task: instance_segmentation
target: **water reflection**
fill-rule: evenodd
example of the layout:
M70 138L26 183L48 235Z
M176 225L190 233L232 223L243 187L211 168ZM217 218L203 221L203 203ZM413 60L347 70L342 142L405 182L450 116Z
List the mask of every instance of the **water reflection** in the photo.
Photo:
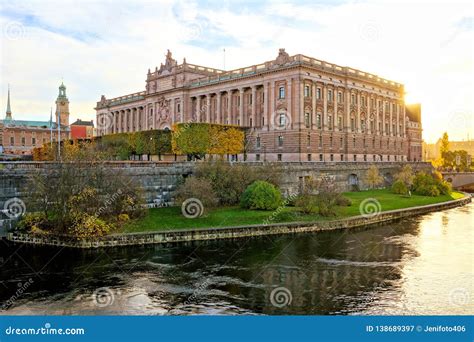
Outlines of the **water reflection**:
M473 296L472 269L474 255L472 249L472 228L474 205L452 209L370 229L286 236L204 242L177 245L137 247L85 251L13 245L0 242L0 300L1 314L156 314L160 315L203 314L467 314L473 314L472 300ZM275 306L271 301L272 291L279 286L289 290L291 303L282 307ZM30 278L33 282L24 288Z

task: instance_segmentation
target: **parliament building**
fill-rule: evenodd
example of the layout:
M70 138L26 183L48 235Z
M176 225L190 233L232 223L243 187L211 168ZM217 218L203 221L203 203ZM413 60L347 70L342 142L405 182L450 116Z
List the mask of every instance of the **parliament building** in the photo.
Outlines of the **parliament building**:
M168 50L164 64L147 73L145 90L139 92L110 99L102 96L96 107L97 135L158 129L170 129L174 123L197 122L237 125L247 129L248 143L245 158L250 161L362 161L421 161L421 108L407 109L404 102L404 85L375 75L348 67L344 67L299 54L291 56L282 48L274 60L234 70L226 71L187 63L185 58L180 65ZM234 156L241 161L245 156Z

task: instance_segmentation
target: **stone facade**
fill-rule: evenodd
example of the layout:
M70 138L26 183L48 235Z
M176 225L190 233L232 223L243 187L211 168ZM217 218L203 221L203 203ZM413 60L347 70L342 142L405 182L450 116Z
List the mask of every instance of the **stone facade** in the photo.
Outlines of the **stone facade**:
M140 92L111 99L102 96L96 107L98 135L146 130L171 128L174 123L191 122L203 122L238 125L249 129L248 161L410 161L407 131L408 118L405 111L404 86L368 73L301 55L290 56L281 48L275 60L235 70L227 71L190 64L185 59L179 65L168 50L165 63L153 71L148 71L145 90Z
M8 93L6 116L4 120L0 120L0 152L9 155L31 155L34 148L39 147L52 140L57 142L59 134L62 142L69 138L69 101L66 95L66 87L61 84L56 102L56 114L54 122L51 114L49 121L18 120L13 117L10 102L10 90ZM60 119L61 127L58 133L58 119Z

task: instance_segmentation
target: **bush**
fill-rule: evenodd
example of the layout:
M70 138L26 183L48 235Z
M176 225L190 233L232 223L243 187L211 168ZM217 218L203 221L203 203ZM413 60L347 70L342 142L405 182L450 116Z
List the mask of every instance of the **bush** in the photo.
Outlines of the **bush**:
M413 183L413 188L416 193L421 195L432 196L438 196L441 194L449 194L451 191L451 185L440 177L439 174L431 175L423 172L419 172L415 177Z
M310 214L317 213L319 210L318 201L316 197L317 196L306 194L302 195L301 195L295 200L295 205L300 208L301 211L306 214Z
M391 188L392 192L396 194L404 195L408 193L408 189L404 182L402 180L398 180L394 182Z
M336 199L336 205L341 206L351 206L352 204L352 200L349 198L345 196L342 195Z
M258 180L263 180L278 186L279 176L277 168L266 165L258 167L242 163L232 164L222 160L210 161L199 163L194 174L195 177L205 179L211 183L215 193L218 197L220 205L234 205L239 203L243 193L249 185Z
M23 231L29 232L30 231L36 230L36 231L44 229L47 223L47 219L46 215L42 212L34 212L32 213L26 213L18 223L17 228L18 230Z
M279 212L274 216L273 221L276 222L288 222L297 221L299 217L299 213L294 211L286 211L284 210Z
M280 192L274 185L264 181L256 181L250 185L249 185L242 195L241 202L241 206L245 208L251 209L270 210L274 210L282 205L282 197Z
M176 192L176 196L177 202L181 204L181 203L190 198L197 198L203 203L204 209L211 208L215 207L218 203L218 199L216 194L211 183L207 179L199 178L192 176L187 178L186 178L184 183L179 186Z
M77 215L74 219L69 229L69 234L75 237L82 238L94 237L98 237L103 236L107 234L114 228L113 225L107 223L103 220L95 216L82 213Z

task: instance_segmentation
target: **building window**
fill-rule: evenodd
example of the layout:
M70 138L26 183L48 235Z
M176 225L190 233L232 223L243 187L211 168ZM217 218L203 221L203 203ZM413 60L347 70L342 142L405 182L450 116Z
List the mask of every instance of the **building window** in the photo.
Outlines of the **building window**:
M355 94L351 94L351 104L354 105L356 104L355 97L356 99Z
M367 162L367 155L365 155L363 157L365 162L366 160Z
M319 161L323 161L323 154L319 154Z
M317 98L318 100L321 99L321 88L317 88Z
M387 161L390 161L390 155L387 156Z
M15 143L13 135L11 138L10 136L10 145L12 145L12 147Z
M285 99L285 88L283 87L279 87L279 99Z
M34 137L32 137L32 145L36 145L36 138Z
M344 141L343 142L343 137L340 137L340 149L344 148L343 147Z
M328 126L329 130L332 130L333 127L332 122L332 115L328 115Z
M312 159L312 155L311 154L307 154L307 161L311 161Z
M282 154L277 154L277 159L278 161L282 161Z
M305 97L309 97L311 96L310 91L310 87L309 85L305 85L304 90L304 95Z
M332 149L333 145L333 138L334 137L330 136L330 146Z
M258 137L256 139L256 147L259 148L261 147L261 139L262 138Z
M305 113L305 125L308 129L310 126L310 115L309 113Z
M343 99L342 92L338 92L337 97L337 102L339 103L343 103Z
M286 114L284 113L280 113L279 116L279 126L281 127L285 127L286 125Z
M307 146L310 146L311 144L311 135L309 132L307 135Z
M356 145L356 139L357 138L353 137L353 146L355 149Z
M322 146L322 135L319 135L319 148L323 147Z
M22 146L25 146L26 142L26 140L24 136L23 138L22 136L21 141Z
M260 161L260 154L256 154L256 161Z
M394 158L396 162L397 160L397 156L395 154Z
M365 120L361 120L361 128L362 132L365 132Z
M354 153L353 157L353 161L356 161L357 159L357 157Z
M249 94L248 99L248 104L252 104L253 98L252 99L252 94Z
M354 132L355 130L355 122L354 118L351 118L351 131Z
M340 115L338 118L338 129L341 130L342 130L342 118Z
M317 114L317 128L320 129L321 129L321 114Z
M178 102L177 107L177 112L180 112L180 105Z
M376 161L376 155L373 155L373 161Z
M344 161L344 156L342 153L340 156L340 161Z
M328 99L328 101L333 101L333 91L330 89L329 88L327 93Z
M251 117L249 120L249 126L252 127L253 125L253 121Z
M283 136L281 135L279 136L278 137L278 146L281 146L279 147L283 146Z
M330 154L330 161L334 161L334 155L332 154Z

